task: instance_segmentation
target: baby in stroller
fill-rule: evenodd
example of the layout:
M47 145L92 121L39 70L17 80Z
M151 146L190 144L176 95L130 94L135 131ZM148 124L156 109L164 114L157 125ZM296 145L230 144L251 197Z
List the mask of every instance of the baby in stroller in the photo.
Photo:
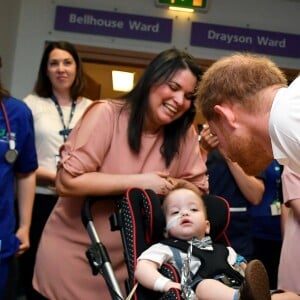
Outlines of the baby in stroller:
M172 190L165 198L162 205L163 211L166 221L166 240L153 245L139 256L135 271L135 278L143 287L160 292L166 292L171 289L180 289L184 299L227 300L270 300L278 299L299 300L300 296L290 292L278 291L270 292L269 287L268 276L262 263L257 260L253 260L248 263L230 247L212 241L209 235L210 231L210 224L203 199L193 191L183 188ZM164 262L168 262L176 267L181 276L181 283L175 282L162 275L158 270Z

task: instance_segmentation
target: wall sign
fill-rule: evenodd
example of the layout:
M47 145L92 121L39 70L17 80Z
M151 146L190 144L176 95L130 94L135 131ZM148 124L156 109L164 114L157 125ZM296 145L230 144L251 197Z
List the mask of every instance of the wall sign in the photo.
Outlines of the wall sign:
M300 53L299 49L300 41L300 35L258 30L248 29L236 27L225 26L193 22L192 24L190 44L193 46L197 46L232 50L239 51L246 51L280 56L300 58Z
M161 42L170 43L172 39L172 20L170 19L144 16L137 15L103 11L70 7L62 6L57 6L56 11L54 29L57 30L100 35L110 36L133 39L154 41Z

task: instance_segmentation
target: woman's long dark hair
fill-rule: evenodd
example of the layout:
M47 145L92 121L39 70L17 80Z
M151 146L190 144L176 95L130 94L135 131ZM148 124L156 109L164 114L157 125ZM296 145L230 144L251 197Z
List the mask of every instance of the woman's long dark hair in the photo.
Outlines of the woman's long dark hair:
M130 114L128 130L128 140L130 147L135 153L139 152L141 145L141 140L145 117L147 111L149 106L149 97L150 89L155 85L160 85L168 81L179 70L188 69L194 74L198 81L201 79L202 71L193 57L187 53L174 48L162 52L153 59L148 66L137 84L130 92L122 96L127 102L130 107ZM196 109L194 99L191 99L191 105L188 111L187 111L178 119L169 124L165 125L164 130L164 140L161 149L161 153L165 160L167 166L169 166L174 157L179 151L180 142L193 122L196 113Z
M50 42L46 47L44 51L40 65L37 79L35 85L34 90L37 95L41 97L51 97L53 93L52 89L52 85L47 74L47 67L50 54L54 49L60 49L66 51L71 54L71 55L75 61L76 65L76 74L75 79L71 87L70 93L71 99L77 99L77 97L81 95L85 87L85 83L82 63L77 52L75 48L71 43L64 41L58 41L56 42Z
M0 101L1 101L5 98L11 97L10 96L10 95L9 91L4 88L1 81L0 82Z

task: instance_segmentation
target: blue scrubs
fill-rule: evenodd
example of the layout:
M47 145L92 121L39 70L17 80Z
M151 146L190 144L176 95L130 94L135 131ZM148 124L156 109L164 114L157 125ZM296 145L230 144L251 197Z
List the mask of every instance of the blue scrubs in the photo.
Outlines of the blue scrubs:
M262 201L259 205L253 206L250 211L252 218L252 234L254 239L255 253L255 258L260 259L263 263L268 273L270 286L271 289L276 289L277 287L278 268L280 259L282 243L281 226L281 215L280 207L283 201L281 178L282 167L278 162L274 160L266 170L265 189L264 195Z
M30 110L25 103L20 100L11 97L3 99L3 101L11 130L11 134L15 137L16 149L18 152L18 157L14 163L8 163L5 158L5 154L9 147L8 131L4 116L2 109L0 109L0 299L3 291L7 276L9 258L13 256L18 249L20 242L14 233L16 228L15 212L14 210L15 194L14 190L15 186L15 173L29 173L37 169L38 166L35 145L33 123L33 118Z
M252 232L254 237L260 239L273 240L282 241L281 230L281 215L272 215L270 207L275 200L282 205L283 201L281 181L282 166L280 166L278 162L274 160L269 166L266 170L265 188L265 192L262 201L259 205L252 206L250 211L253 218Z
M209 153L208 158L206 163L209 177L209 185L210 193L213 194L224 197L228 202L230 206L230 223L228 229L227 234L232 246L236 252L245 257L248 262L253 258L254 249L251 231L251 222L250 209L251 205L243 195L236 183L234 178L226 162L217 149L216 149ZM262 173L257 177L264 178L264 174Z

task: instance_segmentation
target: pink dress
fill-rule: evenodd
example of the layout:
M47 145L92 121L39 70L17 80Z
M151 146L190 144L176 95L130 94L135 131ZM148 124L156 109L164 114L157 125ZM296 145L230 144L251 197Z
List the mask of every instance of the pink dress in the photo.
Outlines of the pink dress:
M87 172L101 172L115 174L128 174L158 171L168 171L172 177L186 179L194 183L202 190L207 192L206 166L201 157L196 133L193 127L189 129L186 138L181 144L179 153L167 169L160 153L160 148L162 141L162 131L153 135L143 135L141 151L138 155L133 153L130 149L127 142L127 132L128 114L124 109L120 115L121 104L100 101L91 105L73 130L68 141L63 147L61 152L63 168L74 176ZM49 218L42 236L37 255L33 283L36 290L46 297L52 300L88 300L111 299L107 286L101 275L93 276L88 262L85 253L91 241L81 221L81 210L83 199L72 197L60 197L57 204ZM115 232L110 231L109 217L116 208L116 202L109 199L96 203L93 207L93 216L96 229L101 241L107 248L118 281L124 292L124 283L126 276L126 267L124 261L122 244L119 231ZM84 133L81 127L82 122L89 122L89 127Z
M278 278L278 288L295 292L295 293L300 294L300 257L299 253L300 237L300 222L299 217L297 218L292 208L289 211L285 226L279 267ZM292 201L297 201L300 207L300 174L294 172L286 166L284 169L282 176L282 182L284 201L288 207Z

